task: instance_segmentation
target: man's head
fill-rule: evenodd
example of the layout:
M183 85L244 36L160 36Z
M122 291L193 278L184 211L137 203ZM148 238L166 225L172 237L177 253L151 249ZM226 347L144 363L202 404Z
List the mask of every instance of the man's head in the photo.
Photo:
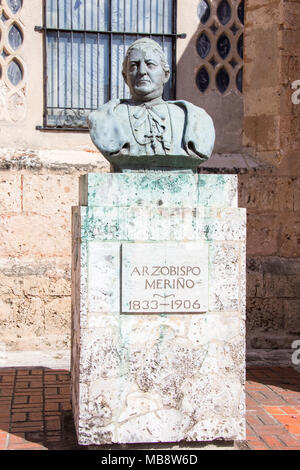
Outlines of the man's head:
M162 49L158 43L148 38L144 38L136 41L128 48L123 64L122 74L124 79L130 90L132 98L137 101L146 102L162 96L164 85L168 81L170 74L169 65Z

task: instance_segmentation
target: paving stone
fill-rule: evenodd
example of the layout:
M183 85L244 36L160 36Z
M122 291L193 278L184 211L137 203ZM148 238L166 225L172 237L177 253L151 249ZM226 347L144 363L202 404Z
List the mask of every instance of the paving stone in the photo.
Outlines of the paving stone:
M246 413L247 423L246 434L247 438L246 443L248 450L300 450L300 373L294 369L283 367L256 367L247 369L248 382L246 388L256 392L249 402L249 396L247 391L247 404ZM78 446L73 420L68 389L64 387L59 401L45 402L44 398L33 408L29 405L19 404L11 408L6 405L0 409L0 450L74 450L90 450L89 446ZM70 383L70 375L68 371L61 371L41 369L43 376L63 377L65 382ZM205 450L216 449L225 450L232 449L232 446L223 447L219 442L206 447L199 442L197 450L201 449ZM30 369L20 371L16 368L10 371L11 376L29 375ZM10 392L10 401L12 401L19 389L16 382ZM276 395L282 400L284 404L274 404ZM108 446L109 449L124 450L124 447ZM265 396L269 396L272 403L265 405ZM270 389L276 383L276 394ZM292 404L290 396L299 403ZM41 388L41 393L46 384L45 380ZM131 451L139 446L130 446ZM2 416L6 416L6 422L2 421ZM22 419L23 421L14 421L14 419ZM151 447L155 449L155 444ZM238 447L242 449L246 446Z

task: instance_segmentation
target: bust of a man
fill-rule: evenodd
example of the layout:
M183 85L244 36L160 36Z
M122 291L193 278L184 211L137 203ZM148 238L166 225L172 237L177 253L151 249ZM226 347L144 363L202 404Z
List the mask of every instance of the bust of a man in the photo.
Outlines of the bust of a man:
M212 120L204 110L186 101L163 101L162 96L164 87L170 76L169 66L160 45L151 39L146 38L135 41L128 49L123 64L123 77L130 90L131 98L127 100L123 99L111 100L89 115L89 125L91 138L96 146L117 171L128 168L147 169L184 169L189 168L194 169L210 157L213 149L215 137L214 126Z

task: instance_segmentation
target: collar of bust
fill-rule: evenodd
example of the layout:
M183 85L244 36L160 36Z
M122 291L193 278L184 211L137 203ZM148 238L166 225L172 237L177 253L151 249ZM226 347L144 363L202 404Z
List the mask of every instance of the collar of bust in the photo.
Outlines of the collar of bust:
M160 97L156 98L155 99L148 102L140 101L136 101L131 99L129 103L135 106L145 106L146 108L150 108L157 105L163 104L166 102Z

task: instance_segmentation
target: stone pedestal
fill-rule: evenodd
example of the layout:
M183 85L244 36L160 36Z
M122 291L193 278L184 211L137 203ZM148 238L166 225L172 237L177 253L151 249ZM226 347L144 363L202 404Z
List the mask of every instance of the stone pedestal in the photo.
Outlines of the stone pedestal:
M195 175L190 172L164 172L97 174L87 174L80 181L80 206L73 208L72 377L72 401L75 424L79 443L85 445L195 441L208 441L216 439L245 440L245 254L246 220L245 209L237 208L237 181L235 175Z

